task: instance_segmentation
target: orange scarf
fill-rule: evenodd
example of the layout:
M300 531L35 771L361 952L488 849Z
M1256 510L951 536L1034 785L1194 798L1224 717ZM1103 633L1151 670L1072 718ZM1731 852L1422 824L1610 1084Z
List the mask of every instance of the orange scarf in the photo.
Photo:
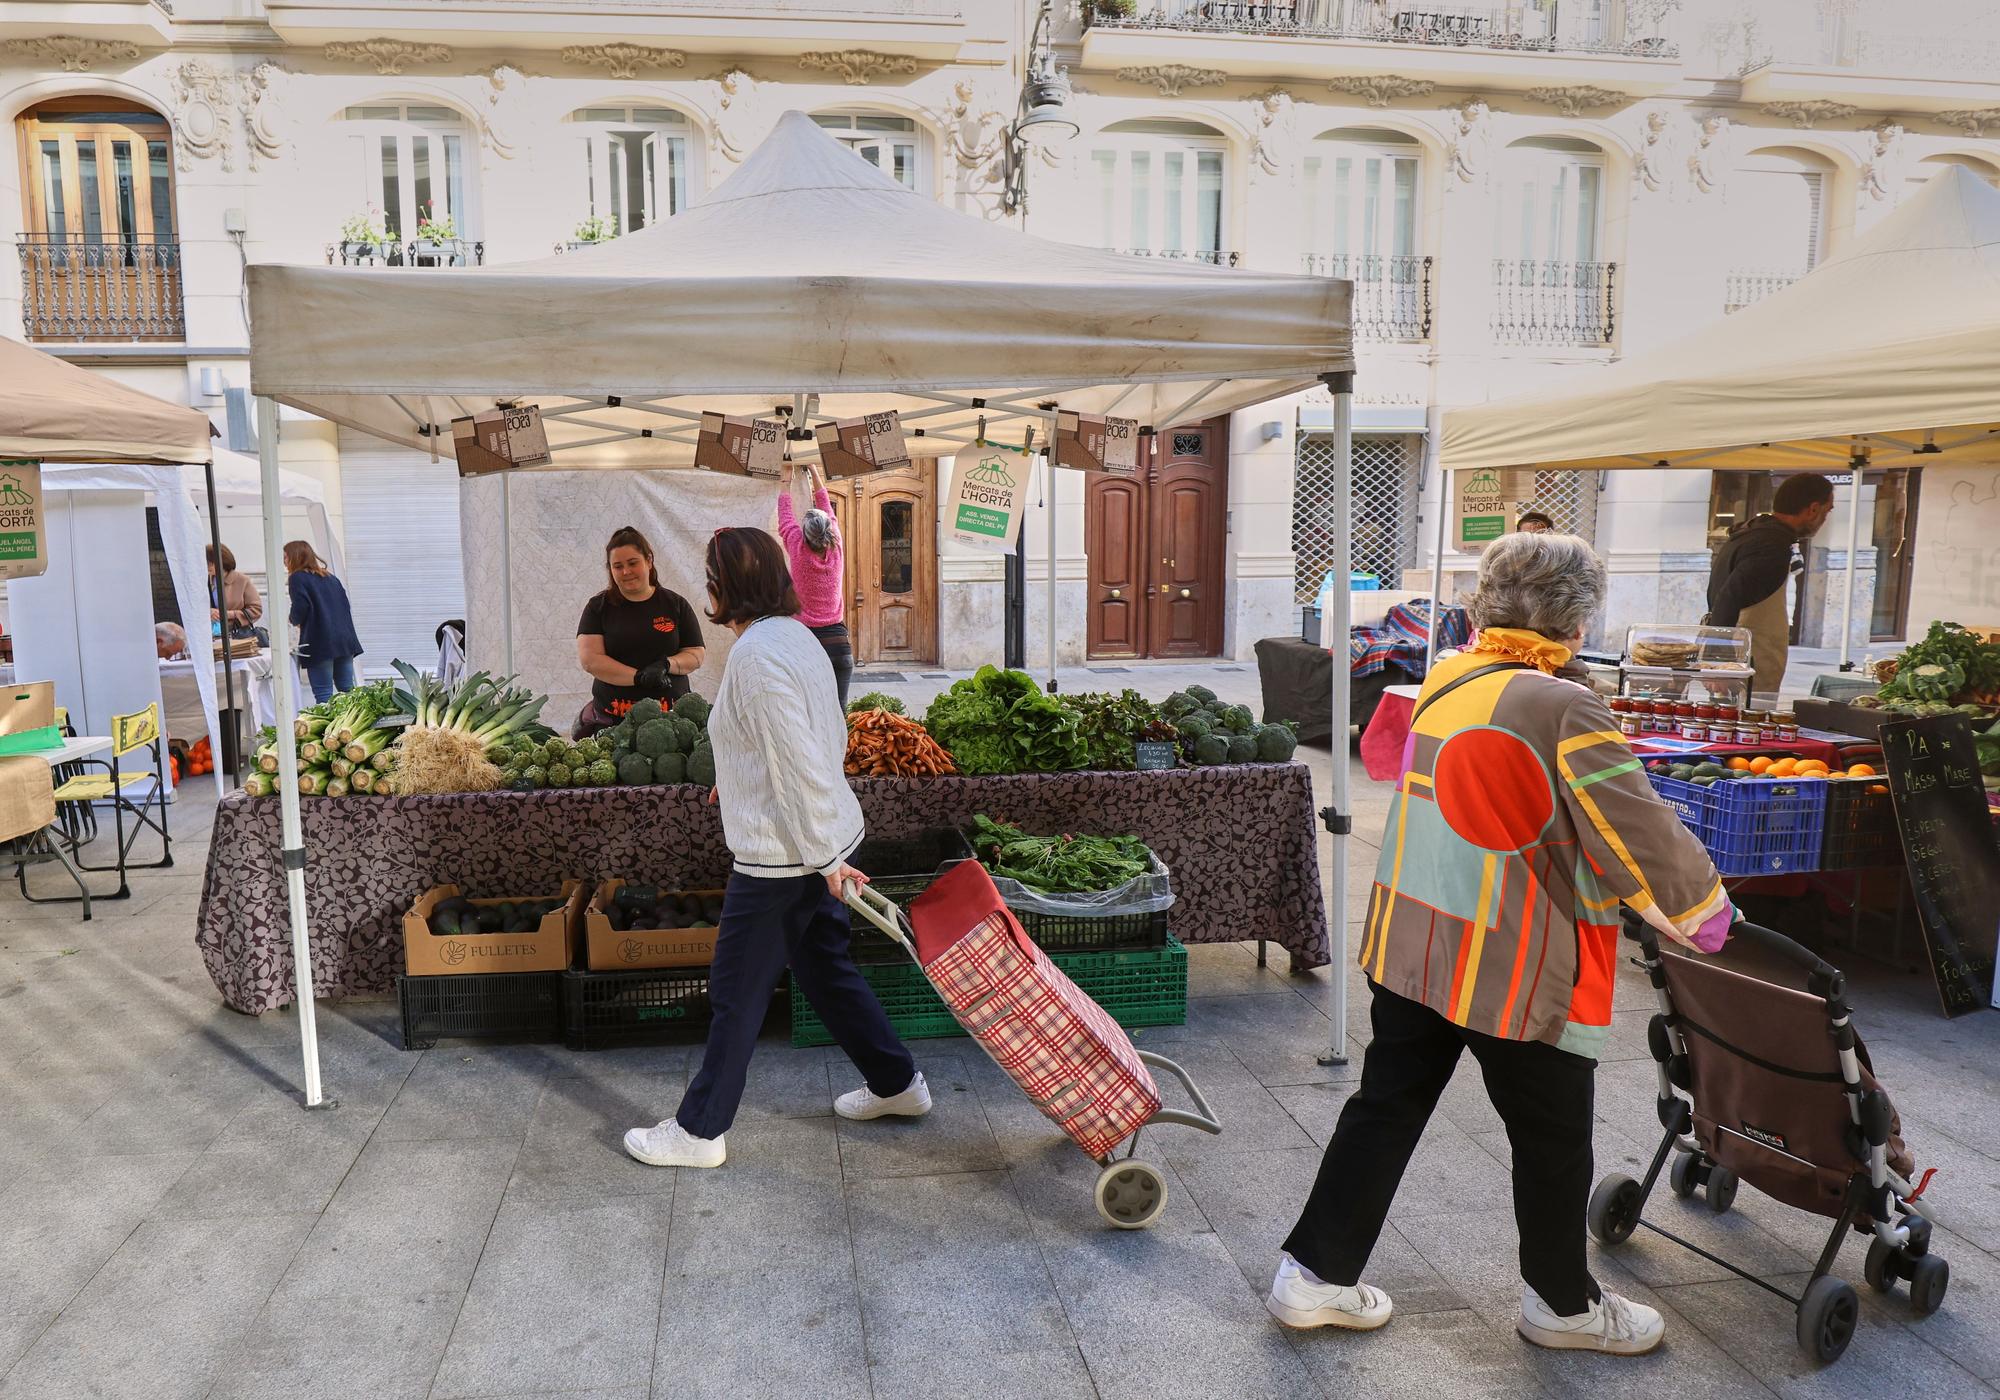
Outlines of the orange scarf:
M1572 652L1569 648L1526 629L1504 628L1485 628L1478 632L1469 650L1475 654L1490 655L1521 663L1547 674L1553 674L1572 659Z

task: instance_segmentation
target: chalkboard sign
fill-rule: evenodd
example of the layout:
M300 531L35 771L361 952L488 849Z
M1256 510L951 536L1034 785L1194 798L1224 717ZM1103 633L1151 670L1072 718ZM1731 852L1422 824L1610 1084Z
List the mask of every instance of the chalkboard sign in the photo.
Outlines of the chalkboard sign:
M1971 726L1962 714L1887 723L1880 730L1895 817L1935 979L1946 1016L1956 1016L1994 1004L1996 943L2000 938L2000 856L1984 796Z
M1171 742L1147 742L1135 742L1135 766L1138 771L1169 770L1177 768L1179 760L1178 746Z

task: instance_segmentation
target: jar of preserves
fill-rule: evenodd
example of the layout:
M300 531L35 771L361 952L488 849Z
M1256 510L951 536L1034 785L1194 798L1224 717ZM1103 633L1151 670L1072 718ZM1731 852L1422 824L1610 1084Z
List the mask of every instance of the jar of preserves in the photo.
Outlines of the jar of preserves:
M1735 722L1735 743L1744 746L1755 745L1760 742L1760 730L1754 712L1742 712Z
M1709 725L1709 742L1719 744L1729 744L1735 742L1736 722L1738 707L1727 704L1718 704L1713 707L1715 714Z
M1758 727L1758 744L1776 744L1779 739L1778 727L1772 712L1756 711L1751 713Z
M1690 702L1679 702L1676 706L1679 733L1682 738L1695 742L1702 742L1706 740L1707 732L1707 721L1699 713L1700 707Z
M1798 723L1795 714L1790 711L1779 711L1774 715L1775 724L1778 731L1778 743L1796 743L1800 736Z
M1609 707L1618 725L1619 732L1629 738L1639 734L1636 701L1623 697L1613 697L1609 702Z

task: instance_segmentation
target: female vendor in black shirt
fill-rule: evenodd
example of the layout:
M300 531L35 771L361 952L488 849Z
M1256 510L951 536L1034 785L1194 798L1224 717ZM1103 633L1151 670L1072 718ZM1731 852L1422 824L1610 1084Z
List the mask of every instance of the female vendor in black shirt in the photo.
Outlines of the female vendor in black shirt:
M579 715L575 735L582 738L618 723L638 699L652 697L667 705L690 690L686 677L702 665L705 654L697 615L685 599L660 585L652 547L640 531L627 525L613 533L606 547L606 563L610 586L587 602L577 629L578 663L593 678L592 699Z

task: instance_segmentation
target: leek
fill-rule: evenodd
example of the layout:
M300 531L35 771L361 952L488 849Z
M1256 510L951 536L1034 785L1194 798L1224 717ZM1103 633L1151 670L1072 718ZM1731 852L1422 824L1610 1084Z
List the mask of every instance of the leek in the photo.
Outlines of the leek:
M378 776L374 769L364 766L355 767L347 779L352 792L365 794L372 791Z
M319 763L327 754L325 747L317 741L310 741L299 747L298 756L301 763L310 765Z
M344 797L349 795L350 789L348 782L344 778L336 776L329 780L323 794L330 797Z
M391 731L370 727L355 736L342 751L345 758L356 764L366 763L377 753L385 749L395 736Z
M325 769L308 769L298 773L298 785L300 793L308 795L318 795L323 793L331 777Z
M247 795L254 797L268 797L273 795L276 789L276 783L269 773L258 772L248 775L244 783L243 790Z
M330 761L329 768L334 778L347 779L355 769L355 764L344 756L337 756Z
M369 760L369 766L378 772L386 774L392 771L396 764L396 750L392 747L387 747L374 754Z

